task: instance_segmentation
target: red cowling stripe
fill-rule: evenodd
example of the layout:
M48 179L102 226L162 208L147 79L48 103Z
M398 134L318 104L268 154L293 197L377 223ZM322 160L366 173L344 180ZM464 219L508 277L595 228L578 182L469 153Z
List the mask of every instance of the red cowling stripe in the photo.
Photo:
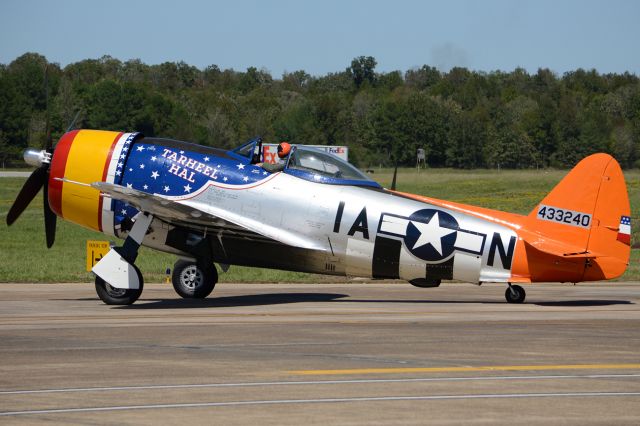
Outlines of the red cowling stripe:
M63 182L55 180L55 178L63 178L65 175L66 162L74 139L80 130L74 130L63 135L56 146L53 156L51 164L48 185L48 194L49 204L51 208L58 216L63 217L62 212L62 190Z

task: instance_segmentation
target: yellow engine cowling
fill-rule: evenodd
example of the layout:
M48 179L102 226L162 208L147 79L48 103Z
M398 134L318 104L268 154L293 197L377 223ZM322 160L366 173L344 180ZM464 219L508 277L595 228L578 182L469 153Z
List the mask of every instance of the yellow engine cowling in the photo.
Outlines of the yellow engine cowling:
M69 132L62 136L56 147L51 163L48 194L50 207L60 217L96 231L104 231L105 225L103 215L103 199L99 191L87 185L100 181L114 181L109 171L113 168L112 162L119 160L112 157L116 145L131 134L124 134L120 132L89 130L77 130ZM78 183L59 181L61 178Z

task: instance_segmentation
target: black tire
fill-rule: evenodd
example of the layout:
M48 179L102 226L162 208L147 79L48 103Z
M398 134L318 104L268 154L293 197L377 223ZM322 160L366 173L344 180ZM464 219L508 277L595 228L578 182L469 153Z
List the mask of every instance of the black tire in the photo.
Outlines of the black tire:
M217 270L213 264L205 266L192 261L182 260L178 260L174 266L172 276L172 283L177 294L184 298L206 298L213 290L217 282L218 278Z
M132 265L138 276L140 285L139 289L118 289L111 286L100 277L96 276L95 281L95 285L96 291L100 299L107 305L129 305L138 300L143 290L143 278L138 266Z
M505 293L505 297L508 303L523 303L526 297L526 292L521 286L517 285L512 285L507 288Z

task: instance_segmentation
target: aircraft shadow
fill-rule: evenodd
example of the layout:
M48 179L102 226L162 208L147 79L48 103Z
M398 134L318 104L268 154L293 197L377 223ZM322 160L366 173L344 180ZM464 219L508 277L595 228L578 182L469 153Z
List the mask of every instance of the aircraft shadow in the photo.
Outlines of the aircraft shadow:
M503 300L490 301L472 300L444 300L440 299L422 300L398 300L388 299L384 300L378 299L349 299L347 300L334 300L335 302L358 303L396 303L419 304L492 304L505 305L508 303ZM608 306L613 305L635 304L633 302L624 300L572 300L570 301L529 302L525 301L524 304L530 304L540 306L556 306L560 307L564 306L569 307L573 306L578 307Z
M213 297L205 299L165 299L148 302L141 300L132 305L115 307L115 309L179 309L186 308L191 309L217 307L236 307L287 304L293 303L314 302L328 302L349 296L344 294L324 293L269 293L265 294L235 296L217 297Z
M432 299L428 300L420 299L349 299L347 300L335 300L335 302L343 302L366 303L385 303L428 304L505 304L505 301L491 301L469 300L452 300Z
M572 300L568 301L561 301L541 302L533 303L538 306L563 307L587 307L602 306L619 305L623 305L634 304L633 302L624 300Z

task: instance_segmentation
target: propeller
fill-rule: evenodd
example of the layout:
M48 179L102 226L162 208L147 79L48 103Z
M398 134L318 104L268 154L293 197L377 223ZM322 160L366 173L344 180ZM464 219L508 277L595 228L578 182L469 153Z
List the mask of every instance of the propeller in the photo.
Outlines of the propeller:
M24 159L27 164L37 167L35 171L29 176L19 193L8 213L6 218L6 222L8 226L12 225L28 206L42 188L43 190L43 203L46 243L48 248L51 248L55 241L56 225L57 219L55 213L51 210L48 200L48 184L49 172L52 155L54 150L52 142L50 121L49 104L48 69L48 63L45 67L44 81L46 114L46 149L39 151L31 149L27 149L24 153Z
M51 248L53 246L55 239L57 218L56 214L52 210L49 205L48 198L48 183L45 182L43 189L44 200L43 207L44 213L45 231L47 248Z
M41 189L44 189L43 194L44 197L43 202L45 226L45 233L48 248L51 248L55 240L56 220L56 216L49 206L48 197L48 183L51 154L48 150L36 151L38 150L29 149L24 152L24 158L26 163L37 167L35 171L29 176L19 193L8 213L6 219L7 225L12 225L25 210Z
M23 186L7 215L6 219L7 225L12 225L15 221L23 212L34 198L47 181L48 175L48 165L45 167L43 166L36 169L29 177Z

